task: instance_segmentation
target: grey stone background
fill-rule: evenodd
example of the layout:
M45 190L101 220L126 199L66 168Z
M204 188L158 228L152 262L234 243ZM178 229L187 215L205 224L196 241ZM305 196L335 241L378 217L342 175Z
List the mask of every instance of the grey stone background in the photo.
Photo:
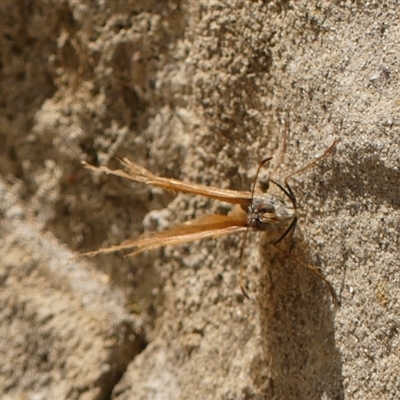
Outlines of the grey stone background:
M400 398L399 207L400 18L398 2L350 1L151 0L143 1L5 1L0 1L0 392L3 399L391 399ZM338 137L337 149L317 165L292 179L299 204L299 220L294 249L295 258L319 267L336 290L342 306L334 308L326 286L312 273L269 245L269 235L251 234L246 249L246 283L252 301L244 301L237 283L241 237L228 237L164 249L132 259L117 254L85 259L78 253L117 243L146 231L163 229L206 212L227 212L226 206L199 197L170 193L83 170L80 161L117 167L115 156L127 156L158 174L227 188L249 190L259 160L279 152L283 115L289 115L290 129L285 160L278 166L276 156L271 167L277 180L318 156Z

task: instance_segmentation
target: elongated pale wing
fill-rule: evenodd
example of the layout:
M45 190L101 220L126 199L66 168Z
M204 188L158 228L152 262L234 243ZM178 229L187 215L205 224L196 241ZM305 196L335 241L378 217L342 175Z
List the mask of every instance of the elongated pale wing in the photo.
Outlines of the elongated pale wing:
M116 175L124 178L143 183L160 187L167 190L178 191L193 194L201 195L206 197L215 199L233 204L239 204L247 208L251 201L252 195L251 191L239 191L207 186L198 184L188 183L176 179L168 178L158 177L142 166L125 158L120 160L125 170L112 170L104 166L96 167L83 162L84 166L90 170L104 172L108 174Z
M95 256L94 255L114 252L120 250L137 248L136 250L128 255L133 256L145 251L155 249L167 245L176 245L202 239L221 236L236 233L245 232L247 229L247 222L246 218L242 218L226 215L211 214L213 215L204 215L191 221L176 226L166 231L153 233L149 236L141 236L135 239L129 239L118 245L100 249L96 251L85 253L83 255Z

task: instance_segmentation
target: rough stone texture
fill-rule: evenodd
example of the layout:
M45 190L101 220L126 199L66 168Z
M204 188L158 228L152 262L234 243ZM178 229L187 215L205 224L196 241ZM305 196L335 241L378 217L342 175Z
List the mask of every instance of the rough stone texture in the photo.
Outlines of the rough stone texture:
M327 1L173 0L28 2L0 1L0 213L1 217L0 272L0 391L3 399L49 399L397 399L400 395L400 365L399 178L399 87L400 21L397 2ZM341 140L334 152L291 181L299 203L299 221L293 253L289 258L269 245L269 235L250 234L246 251L246 283L252 301L244 301L237 283L241 237L229 237L160 250L131 260L119 254L91 259L75 258L79 253L122 241L146 230L159 230L206 212L227 212L226 206L205 199L181 194L177 196L113 177L97 176L82 168L81 161L116 167L115 156L128 156L158 174L228 188L249 190L258 160L277 153L286 114L291 124L284 163L276 156L270 169L278 180L320 155L337 137ZM324 283L293 259L319 267L337 291L342 306L335 309Z

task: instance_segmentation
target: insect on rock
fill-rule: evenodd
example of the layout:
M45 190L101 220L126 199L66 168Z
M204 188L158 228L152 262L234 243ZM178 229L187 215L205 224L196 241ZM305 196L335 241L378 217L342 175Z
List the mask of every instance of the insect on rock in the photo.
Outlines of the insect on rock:
M338 141L337 139L323 154L305 166L288 175L281 184L272 179L268 180L282 191L284 197L265 193L255 193L255 183L261 167L273 158L266 158L259 164L253 186L251 191L238 191L190 183L171 178L158 177L142 166L126 158L120 159L123 169L112 170L104 166L96 167L83 162L84 166L93 171L106 173L149 185L160 187L166 190L182 192L206 197L235 205L231 213L227 215L213 214L206 214L187 222L175 226L165 231L140 236L136 238L125 240L121 244L82 254L92 256L127 249L134 249L128 256L135 256L145 251L168 245L176 245L202 239L237 233L245 233L241 254L240 279L240 288L245 297L250 298L244 288L243 275L243 251L249 230L254 231L265 231L272 225L283 225L288 227L274 244L275 246L291 231L295 228L297 222L296 209L296 198L288 182L289 179L310 167L328 154L335 146ZM326 283L335 301L336 295L331 285L321 273L314 267L294 259L297 263L311 269L314 273Z

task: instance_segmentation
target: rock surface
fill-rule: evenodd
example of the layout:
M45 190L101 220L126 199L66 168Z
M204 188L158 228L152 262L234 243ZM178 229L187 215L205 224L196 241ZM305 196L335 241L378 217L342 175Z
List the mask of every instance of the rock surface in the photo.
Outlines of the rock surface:
M3 399L372 399L397 399L400 395L400 307L399 232L400 180L399 67L400 20L397 2L201 0L155 0L83 2L78 0L38 2L0 1L0 234L0 392ZM290 237L276 251L268 234L249 234L245 253L246 283L251 300L244 300L238 285L241 237L226 237L164 249L128 259L119 254L84 258L79 253L122 242L145 231L160 230L206 212L227 213L227 206L195 196L176 194L84 170L80 161L117 168L116 157L129 157L159 175L226 188L250 190L259 160L274 154L269 170L278 181L323 153L339 137L335 151L290 181L297 198L299 219L292 255L288 257ZM336 289L341 305L335 309L325 284L301 263L318 267ZM285 159L279 163L279 153L285 117L290 123ZM268 175L262 170L261 184Z

